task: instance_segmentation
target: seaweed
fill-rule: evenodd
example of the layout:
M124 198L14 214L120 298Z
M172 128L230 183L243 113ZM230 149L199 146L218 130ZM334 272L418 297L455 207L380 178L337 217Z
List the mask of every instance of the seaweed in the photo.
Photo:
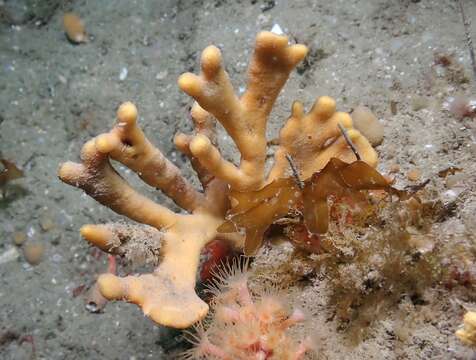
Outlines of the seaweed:
M287 215L302 217L302 220L310 234L323 234L328 231L330 214L328 201L330 197L345 199L351 203L361 203L362 191L373 190L382 190L391 195L395 195L401 200L410 198L417 191L427 183L408 190L400 190L392 187L390 182L376 170L362 160L347 163L337 158L332 158L325 167L303 183L294 177L278 179L258 191L241 192L233 191L230 196L232 207L227 216L227 220L218 228L219 232L226 233L238 231L243 232L246 237L245 242L245 255L253 255L263 243L263 236L268 228L275 222Z
M19 168L17 166L14 162L4 159L0 159L4 169L0 171L0 187L2 194L2 198L5 199L7 195L7 184L12 181L16 179L24 177L24 172Z

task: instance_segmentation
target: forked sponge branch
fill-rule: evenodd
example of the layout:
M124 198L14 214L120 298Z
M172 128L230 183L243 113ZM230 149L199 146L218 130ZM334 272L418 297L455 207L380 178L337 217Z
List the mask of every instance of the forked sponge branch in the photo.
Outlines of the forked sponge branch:
M220 50L212 45L202 52L200 75L185 73L177 80L181 89L196 100L191 112L196 132L191 135L177 134L174 140L176 147L189 158L203 188L195 189L178 168L151 143L137 124L137 107L128 101L120 106L117 113L117 121L112 130L89 141L83 146L80 163L63 163L59 170L59 178L66 183L82 189L95 200L147 228L140 230L137 225L127 227L123 224L87 225L81 229L82 237L104 251L127 256L131 244L146 236L153 238L147 253L156 256L158 266L152 273L122 277L111 274L100 275L98 282L101 293L108 299L129 301L136 304L156 323L177 328L185 328L204 318L208 311L208 305L196 295L195 286L201 251L209 243L217 238L230 243L234 248L243 249L244 241L242 233L218 234L217 230L233 205L228 196L231 191L248 192L257 191L277 179L290 176L286 155L291 156L297 165L300 179L304 180L323 168L332 156L344 160L355 159L337 125L342 123L364 161L374 167L377 162L376 153L367 140L353 127L349 114L336 112L335 101L327 96L319 98L307 115L299 101L293 104L291 116L282 129L274 166L269 174L264 171L267 147L266 128L269 115L280 92L291 72L307 53L307 48L301 44L289 45L287 37L263 31L256 38L255 49L248 70L247 89L241 98L236 95L224 67ZM112 166L110 160L118 161L133 171L147 184L160 190L186 212L177 213L147 198L133 189ZM241 158L239 166L225 160L216 142L215 126L217 121L222 124L237 146Z

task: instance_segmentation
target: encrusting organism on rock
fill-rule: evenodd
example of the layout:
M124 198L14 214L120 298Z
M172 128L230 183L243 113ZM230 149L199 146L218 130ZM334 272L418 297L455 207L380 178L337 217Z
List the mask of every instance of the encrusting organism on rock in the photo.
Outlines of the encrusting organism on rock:
M112 130L89 141L83 146L80 164L68 162L59 168L59 178L69 184L80 188L100 203L144 226L122 227L112 224L83 226L80 233L87 241L105 251L115 254L125 254L124 247L139 237L137 232L152 236L157 244L152 244L150 253L157 253L158 265L153 273L122 277L111 274L103 274L98 278L99 290L108 299L125 300L139 305L147 316L159 324L184 329L206 316L209 307L194 291L201 252L206 245L216 239L227 242L237 249L242 249L244 242L242 233L220 233L216 230L225 220L226 215L233 205L233 199L228 198L230 191L243 193L257 191L279 179L289 176L289 164L286 155L290 156L296 164L301 179L305 180L324 167L332 157L348 162L356 159L337 126L341 123L364 161L372 167L377 163L376 153L366 139L353 127L349 114L336 112L335 101L328 97L320 97L306 115L302 104L295 102L292 107L292 114L281 131L279 146L275 156L275 163L267 177L265 171L267 143L266 136L266 124L276 99L291 72L307 53L305 45L288 45L288 38L264 31L256 37L255 50L249 66L246 92L238 98L224 69L220 50L211 45L201 53L201 75L183 74L178 81L180 88L196 100L191 112L196 131L194 135L177 134L174 140L176 147L189 158L203 187L203 191L195 190L175 165L151 144L137 124L137 108L129 101L120 106L117 113L117 122ZM137 173L141 179L149 185L160 190L186 212L176 213L136 192L111 165L110 160L118 161ZM215 132L215 121L220 122L236 144L241 156L240 165L236 166L223 158L217 146Z

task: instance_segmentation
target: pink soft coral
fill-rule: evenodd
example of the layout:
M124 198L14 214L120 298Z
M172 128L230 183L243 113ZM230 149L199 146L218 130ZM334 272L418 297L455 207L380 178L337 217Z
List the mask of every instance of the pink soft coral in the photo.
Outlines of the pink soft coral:
M290 328L306 320L305 313L301 310L291 308L284 297L279 295L275 289L269 290L259 294L252 294L248 286L248 275L236 262L218 274L218 281L211 288L214 298L213 312L209 319L209 321L196 327L197 331L191 335L191 341L195 347L183 354L185 359L262 360L298 360L303 358L306 353L311 350L311 341L309 337L302 341L297 341L292 337Z

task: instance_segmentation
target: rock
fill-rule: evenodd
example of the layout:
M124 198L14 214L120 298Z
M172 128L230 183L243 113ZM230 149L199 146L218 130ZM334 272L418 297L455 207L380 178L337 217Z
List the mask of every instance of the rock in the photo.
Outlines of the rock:
M412 97L411 102L411 107L413 111L419 111L419 110L427 108L429 104L428 98L421 96L416 95Z
M55 224L52 218L49 214L45 213L40 216L40 225L43 231L47 232L55 228Z
M160 71L162 72L157 73L156 78L158 80L163 80L167 77L168 73L168 71L164 70L165 71Z
M372 113L370 109L364 106L359 106L354 109L351 115L353 122L353 126L365 136L373 147L381 144L383 140L384 134L384 128L382 123L378 121L377 117Z
M39 242L28 242L23 248L23 250L25 258L29 264L34 265L38 265L41 261L42 260L45 249L45 245Z
M7 262L13 261L17 259L19 255L17 248L13 247L12 247L7 250L1 253L0 254L0 264L9 263Z
M65 13L63 17L63 24L65 33L69 41L74 44L78 44L87 42L87 38L85 28L83 23L79 16L73 13Z
M467 175L463 173L456 173L458 174L449 175L446 180L446 186L449 188L451 188L464 183L467 179Z
M407 173L407 178L411 181L416 181L420 180L422 174L421 173L420 169L416 168L414 168Z
M13 234L13 241L15 245L20 246L26 241L27 237L25 233L23 232L18 231Z
M400 166L397 164L395 163L391 165L389 169L389 173L398 173L400 170Z

